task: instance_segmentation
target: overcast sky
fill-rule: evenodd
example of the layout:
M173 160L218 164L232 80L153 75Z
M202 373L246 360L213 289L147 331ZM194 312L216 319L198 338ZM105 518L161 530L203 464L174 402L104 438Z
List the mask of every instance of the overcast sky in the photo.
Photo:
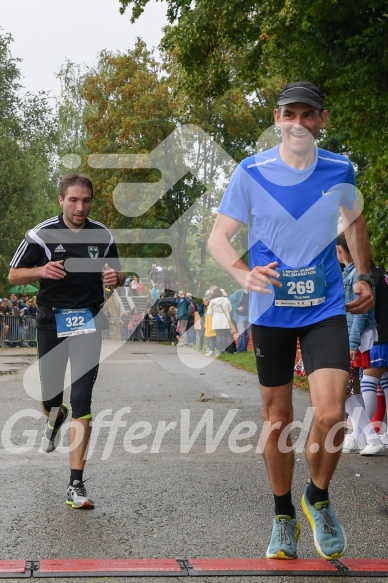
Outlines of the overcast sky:
M133 48L136 38L140 35L150 48L158 45L162 36L162 28L167 23L165 15L166 3L152 0L139 20L134 24L130 23L131 8L123 15L119 14L119 0L19 0L12 2L8 0L1 0L0 24L2 34L10 33L14 39L11 48L12 56L21 58L20 69L23 76L20 83L29 91L49 90L56 95L59 91L59 83L55 75L60 69L66 58L78 64L93 65L99 52L103 49L125 51L129 48Z

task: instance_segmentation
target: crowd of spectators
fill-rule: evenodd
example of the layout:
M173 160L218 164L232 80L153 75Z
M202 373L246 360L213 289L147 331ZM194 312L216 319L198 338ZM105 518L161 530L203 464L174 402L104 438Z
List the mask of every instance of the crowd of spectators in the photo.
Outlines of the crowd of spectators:
M37 306L36 301L36 295L31 298L26 294L19 294L11 293L9 298L3 296L0 300L0 347L6 347L11 348L18 347L27 347L36 346L35 334Z
M181 290L177 292L165 291L162 283L158 283L156 274L164 272L153 265L149 273L151 282L146 310L142 313L137 306L122 313L119 320L120 336L122 340L145 341L155 340L161 342L166 341L183 346L196 346L210 356L215 354L240 352L247 351L249 324L247 318L247 295L240 289L228 298L227 293L216 285L211 285L202 297L194 297L192 293ZM18 347L36 346L35 334L37 309L36 296L10 293L9 297L0 298L0 347ZM125 295L141 295L143 291L143 283L135 274L126 278ZM108 320L111 314L106 313Z
M161 287L156 280L152 280L148 295L147 309L142 315L137 308L124 311L120 318L120 332L122 340L139 341L145 341L156 340L160 342L167 341L173 343L177 343L179 347L196 345L200 351L204 351L210 356L217 354L243 352L247 350L249 334L248 309L248 295L241 289L234 293L229 297L225 290L212 284L202 297L194 297L192 293L181 290L174 293L169 290L161 294Z
M142 314L136 306L130 310L125 310L120 317L120 335L122 340L139 341L148 341L153 340L175 342L177 332L176 311L175 307L171 305L171 298L162 304L166 297L162 293L162 296L147 307L146 311Z

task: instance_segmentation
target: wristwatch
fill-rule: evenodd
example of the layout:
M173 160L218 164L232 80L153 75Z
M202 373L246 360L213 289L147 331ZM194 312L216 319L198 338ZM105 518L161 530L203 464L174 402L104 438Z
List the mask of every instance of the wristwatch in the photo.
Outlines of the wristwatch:
M118 273L116 273L117 282L116 287L120 286L121 284L121 275Z
M375 284L375 279L373 275L371 274L359 274L357 278L357 281L366 281L372 288Z

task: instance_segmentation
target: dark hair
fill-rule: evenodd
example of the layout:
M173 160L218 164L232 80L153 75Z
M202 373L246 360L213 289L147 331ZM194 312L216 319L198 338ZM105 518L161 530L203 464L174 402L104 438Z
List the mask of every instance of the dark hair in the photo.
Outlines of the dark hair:
M347 243L346 238L343 232L337 236L336 244L342 247L346 253L350 255L350 253L349 248Z
M81 186L87 188L91 191L91 197L93 197L93 185L90 179L85 175L77 173L69 174L64 176L61 182L59 195L64 199L66 195L68 188L72 186Z
M221 288L215 287L212 292L213 299L214 298L219 297L223 297L223 295L220 289Z

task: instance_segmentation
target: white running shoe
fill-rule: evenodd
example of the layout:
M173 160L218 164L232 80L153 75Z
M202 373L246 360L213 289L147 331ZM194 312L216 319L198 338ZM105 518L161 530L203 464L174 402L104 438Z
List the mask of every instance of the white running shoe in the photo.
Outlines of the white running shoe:
M367 437L367 445L360 451L360 455L376 455L383 452L385 450L385 446L383 442L381 440L377 434L376 437Z
M388 430L384 433L379 435L379 437L382 442L385 446L388 446Z
M86 489L85 488L84 483L78 480L74 480L72 484L68 486L67 493L67 497L66 504L75 509L94 509L94 503L91 499L87 497Z
M350 434L346 434L344 440L343 444L342 453L360 453L360 446L353 433L348 433Z

